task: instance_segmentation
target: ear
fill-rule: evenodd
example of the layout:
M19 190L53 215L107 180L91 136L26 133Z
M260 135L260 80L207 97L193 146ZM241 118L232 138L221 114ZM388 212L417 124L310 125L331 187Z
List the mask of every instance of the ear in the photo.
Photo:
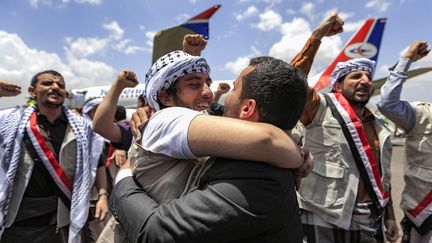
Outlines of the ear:
M28 89L28 91L32 98L35 98L36 97L35 88L33 86L29 86Z
M158 99L164 106L169 107L175 106L175 103L173 97L169 95L168 94L165 90L161 90L158 95Z
M255 122L259 120L259 114L258 107L255 100L253 99L247 99L243 101L240 108L239 118L244 120L255 121Z
M336 81L333 87L333 90L337 92L341 92L342 91L343 81Z

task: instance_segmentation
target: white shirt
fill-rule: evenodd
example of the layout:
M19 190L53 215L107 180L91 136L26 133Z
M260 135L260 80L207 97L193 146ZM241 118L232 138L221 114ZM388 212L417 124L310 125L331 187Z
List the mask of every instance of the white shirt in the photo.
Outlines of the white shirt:
M142 132L141 146L146 150L155 153L159 153L170 157L182 159L197 159L198 157L191 152L188 141L188 133L189 125L196 116L206 114L204 113L181 107L169 107L161 110L155 113L150 119L144 128ZM117 184L122 179L132 175L131 169L123 169L118 172L115 182Z

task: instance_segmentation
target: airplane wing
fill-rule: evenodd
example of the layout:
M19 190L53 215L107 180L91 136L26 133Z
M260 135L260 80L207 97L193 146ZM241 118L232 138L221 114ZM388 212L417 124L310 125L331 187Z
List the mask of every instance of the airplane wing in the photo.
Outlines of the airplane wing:
M188 20L183 24L157 32L154 37L152 63L153 63L159 58L164 55L172 51L178 50L182 50L182 44L184 35L189 34L202 34L207 40L209 37L209 20L213 15L222 5L217 4L194 17Z
M373 81L372 86L373 84L374 91L372 95L372 96L379 95L380 95L381 88L384 84L387 79L387 77L385 77ZM413 70L409 70L407 79L409 79L425 73L432 71L432 67L427 67L425 68L418 68Z

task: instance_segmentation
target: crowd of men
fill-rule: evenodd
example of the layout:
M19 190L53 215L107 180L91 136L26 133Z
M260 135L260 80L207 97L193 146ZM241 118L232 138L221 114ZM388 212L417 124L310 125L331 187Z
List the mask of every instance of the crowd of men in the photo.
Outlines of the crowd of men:
M337 64L331 75L330 93L320 93L307 86L307 77L322 38L343 32L343 20L335 13L319 25L290 64L276 58L265 56L253 58L233 83L234 87L226 96L223 107L216 102L221 94L228 91L227 86L221 86L214 98L211 89L210 68L205 58L199 55L208 43L199 35L185 35L182 50L169 53L157 60L147 72L143 97L130 122L118 115L125 113L117 105L122 89L138 85L138 78L132 70L122 70L104 98L86 101L81 113L65 108L66 84L62 75L54 70L41 71L32 78L28 91L37 104L0 110L0 242L281 242L396 242L400 237L403 242L432 242L432 103L409 103L399 98L411 64L427 55L430 51L427 42L414 41L391 69L388 79L382 89L378 104L369 103L372 92L372 76L376 67L375 62L364 58L354 59ZM390 171L392 148L389 130L384 126L383 114L406 132L405 185L400 206L405 215L401 223L402 235L396 222L391 192ZM8 81L0 81L0 97L17 96L22 88ZM109 210L113 217L108 220Z

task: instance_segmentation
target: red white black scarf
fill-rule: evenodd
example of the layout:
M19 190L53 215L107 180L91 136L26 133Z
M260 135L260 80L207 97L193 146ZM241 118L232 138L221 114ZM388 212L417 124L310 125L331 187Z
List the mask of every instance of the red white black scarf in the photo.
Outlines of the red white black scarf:
M342 128L345 137L349 145L355 161L366 186L373 191L374 198L378 201L381 207L385 207L389 198L389 192L384 191L383 183L378 164L374 156L370 145L367 139L365 131L361 122L357 116L354 110L342 94L337 92L336 92L325 95L327 101L335 118L337 119Z
M73 182L65 175L57 160L44 141L36 125L36 117L37 107L31 106L23 110L20 108L10 109L6 116L0 116L0 136L5 139L1 144L5 146L4 153L0 157L0 237L5 228L6 216L8 213L10 200L12 196L17 171L21 160L22 145L21 143L26 130L38 155L48 170L57 185L71 201L69 236L69 242L80 242L80 231L87 221L88 216L90 191L95 179L96 170L98 159L102 151L103 138L93 132L91 124L85 119L67 109L63 109L76 140L77 147L76 152L76 167Z
M63 170L54 154L51 150L41 134L37 125L37 116L36 112L33 112L30 117L29 125L27 128L27 132L38 155L41 160L53 179L56 184L66 196L71 201L73 184Z
M405 211L407 217L418 227L420 227L426 219L428 219L432 214L432 191L430 191L420 202L414 209L409 210Z

